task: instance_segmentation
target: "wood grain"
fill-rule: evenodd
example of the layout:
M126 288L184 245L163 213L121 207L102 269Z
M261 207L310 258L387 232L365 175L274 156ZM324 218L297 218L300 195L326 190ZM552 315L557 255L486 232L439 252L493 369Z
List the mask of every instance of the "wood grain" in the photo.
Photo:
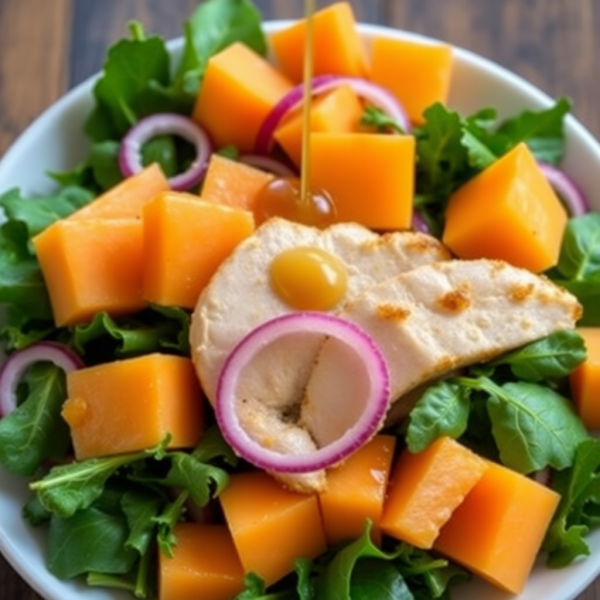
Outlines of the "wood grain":
M62 94L67 84L70 43L70 27L69 16L71 8L71 0L54 0L50 3L36 0L21 0L17 1L0 1L0 153L42 111Z
M553 96L570 96L573 100L575 114L596 136L600 137L600 60L600 2L595 0L470 0L354 0L352 4L359 20L403 28L448 41L486 56L525 77ZM170 38L181 34L181 24L197 4L195 0L0 0L0 154L30 122L66 90L101 68L106 49L111 43L127 34L127 22L132 19L140 20L148 31ZM0 557L0 599L5 600L42 600L21 579L4 560ZM272 19L296 18L302 15L303 0L256 0L265 18ZM600 580L579 596L577 600L600 600ZM327 0L319 0L318 5L328 4Z

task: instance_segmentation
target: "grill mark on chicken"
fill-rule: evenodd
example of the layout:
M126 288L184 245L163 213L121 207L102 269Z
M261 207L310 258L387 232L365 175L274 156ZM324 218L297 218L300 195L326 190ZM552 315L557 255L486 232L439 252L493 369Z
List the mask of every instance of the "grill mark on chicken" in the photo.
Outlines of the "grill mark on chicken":
M509 298L514 302L524 302L533 294L535 287L532 282L527 284L519 284L512 286L509 292Z
M457 313L468 309L471 304L471 289L468 282L461 282L456 288L443 294L439 299L437 303L439 308L450 313Z
M388 303L377 305L376 310L379 319L396 322L401 322L407 319L411 315L411 311L401 306Z

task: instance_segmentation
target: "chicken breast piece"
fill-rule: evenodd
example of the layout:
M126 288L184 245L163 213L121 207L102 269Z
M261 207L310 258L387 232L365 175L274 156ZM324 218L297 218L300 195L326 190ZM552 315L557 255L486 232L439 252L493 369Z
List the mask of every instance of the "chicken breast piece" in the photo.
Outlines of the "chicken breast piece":
M329 252L341 260L347 272L347 292L336 311L346 302L378 283L417 266L450 259L450 255L443 245L432 237L420 233L400 232L379 235L355 223L338 223L323 231L279 218L273 218L257 229L254 235L242 242L218 270L200 297L192 317L190 336L192 357L203 388L209 400L214 403L218 378L225 360L238 342L261 323L292 311L272 290L269 279L270 263L283 251L300 246L315 247ZM302 340L295 338L287 343L278 344L275 357L267 352L256 364L246 383L249 397L256 397L260 390L270 390L270 397L264 401L280 406L289 402L292 395L296 401L303 390L320 342L314 339Z
M468 261L450 261L420 267L374 286L346 304L340 314L365 329L378 344L387 361L391 379L391 402L396 401L426 382L440 377L457 368L489 360L505 352L544 337L558 330L572 328L581 315L581 307L575 297L546 278L503 262L483 259ZM322 447L338 436L348 425L339 421L333 424L323 414L344 414L348 398L330 393L332 373L339 372L337 353L333 345L326 341L322 346L308 383L301 413L301 420L314 440Z
M209 400L214 404L218 379L226 358L243 337L263 322L293 311L272 290L269 278L270 263L283 251L300 246L318 248L331 253L343 263L347 273L347 291L334 312L346 302L376 284L417 266L451 259L448 250L436 239L420 233L398 232L379 235L358 224L341 222L323 231L275 217L258 228L255 234L240 244L219 269L199 299L192 318L190 337L192 356L200 381ZM244 373L239 390L241 418L245 428L258 441L281 453L307 453L317 448L305 429L296 423L301 400L316 357L323 340L322 336L308 335L301 339L297 336L280 340L275 346L266 348L253 360L251 369ZM275 476L286 486L304 490L325 489L325 473L321 472L295 476L290 479L283 475Z

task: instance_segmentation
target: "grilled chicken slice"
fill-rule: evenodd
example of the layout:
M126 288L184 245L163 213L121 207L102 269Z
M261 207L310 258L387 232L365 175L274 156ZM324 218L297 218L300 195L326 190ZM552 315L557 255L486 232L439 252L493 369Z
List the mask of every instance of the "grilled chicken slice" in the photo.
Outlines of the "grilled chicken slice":
M330 252L342 262L347 272L347 291L336 311L346 302L376 284L417 266L450 259L449 253L439 241L422 233L400 232L379 235L357 224L347 223L336 224L323 231L275 217L268 221L238 247L219 269L199 299L192 318L190 340L194 364L207 397L214 405L217 382L224 361L238 342L248 333L263 322L292 311L272 290L269 280L270 263L282 252L295 247L315 247ZM314 450L316 445L304 428L297 425L296 420L301 398L323 339L318 336L292 337L264 350L253 362L240 387L240 395L245 401L242 417L246 428L258 440L267 440L273 449L285 453L300 453ZM303 476L296 476L292 482L295 487L300 480L304 489L321 489L325 486L324 472ZM286 483L286 478L280 475L281 482Z
M269 282L269 269L272 261L283 251L296 247L314 247L326 250L341 260L347 272L347 291L336 312L343 304L379 282L420 265L447 260L451 257L444 246L432 237L420 233L402 232L379 235L355 223L338 223L323 231L279 218L273 218L256 230L255 234L240 244L219 269L200 297L193 315L190 333L192 355L200 381L209 400L214 404L217 381L225 359L242 338L261 323L293 310L274 293ZM278 345L276 356L266 356L255 365L253 377L248 380L248 397L254 397L267 389L271 397L268 402L287 403L292 395L297 401L304 388L318 346L311 340L300 341L296 338L287 344Z
M483 259L468 261L452 261L420 267L374 286L345 305L340 315L364 328L374 339L386 357L391 378L391 405L421 385L461 367L489 360L505 352L544 337L558 330L573 328L581 315L581 307L575 297L546 278L503 262ZM348 398L330 393L332 373L338 372L338 358L333 344L326 342L322 346L308 383L300 420L319 446L325 445L337 436L348 425L322 418L323 413L345 415Z

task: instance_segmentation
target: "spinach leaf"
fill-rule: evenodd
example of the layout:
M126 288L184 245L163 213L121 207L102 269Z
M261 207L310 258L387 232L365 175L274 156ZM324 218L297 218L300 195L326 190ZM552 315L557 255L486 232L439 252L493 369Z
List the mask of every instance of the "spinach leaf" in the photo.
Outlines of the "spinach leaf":
M231 467L237 466L239 459L232 449L223 438L220 428L215 425L208 428L203 435L200 442L192 452L192 456L198 461L205 463L213 461L220 460Z
M62 458L69 446L70 440L67 426L59 414L66 395L64 371L54 365L45 362L35 364L28 370L23 379L28 391L25 401L9 414L0 420L0 461L7 470L23 475L33 475L45 459L52 458Z
M586 354L585 344L581 335L574 330L561 330L514 351L510 352L486 365L493 368L502 365L508 365L515 377L524 380L534 382L565 377L576 367L585 360Z
M547 273L549 277L575 295L583 306L583 316L577 323L582 326L600 326L600 214L592 212L579 217L571 218L568 222L564 234L557 266Z
M405 578L416 600L425 600L441 598L449 598L449 588L456 583L469 580L470 576L468 572L442 558L432 556L429 552L412 546L403 542L397 549L397 555L395 559L395 563Z
M556 269L564 279L574 281L593 281L600 286L600 213L588 213L585 215L570 219L566 227L558 263Z
M510 468L522 473L530 473L550 466L557 469L569 467L573 462L578 444L588 437L587 431L574 412L571 403L550 388L535 383L523 382L508 382L501 386L486 378L482 377L477 379L458 378L457 382L472 388L483 390L490 395L487 405L492 427L492 432L498 448L502 462Z
M143 30L137 22L130 27L134 39L125 39L118 42L109 49L102 75L95 84L93 92L96 102L96 107L86 122L85 129L89 137L96 142L108 140L120 140L123 136L139 119L152 113L153 103L148 101L152 95L151 88L152 81L166 87L170 80L170 58L163 39L157 36L145 37Z
M414 600L414 596L411 592L401 572L394 563L384 562L380 560L367 558L358 562L353 570L351 584L351 600Z
M32 495L23 507L22 514L23 518L33 527L38 527L49 522L52 515L53 514L46 510L35 495Z
M505 120L498 128L495 133L496 138L503 140L503 154L521 142L526 142L534 155L538 160L554 164L558 164L562 158L564 151L564 119L571 109L571 104L569 100L562 98L549 108L536 111L527 110L512 118Z
M175 139L170 135L162 135L151 139L142 146L142 164L147 165L154 163L159 163L163 172L166 177L171 177L177 174L179 164Z
M371 540L371 522L367 520L364 533L360 538L341 549L333 558L320 574L316 584L316 600L345 600L351 597L351 582L353 572L359 560L365 558L377 558L387 560L393 559L395 555L386 553L373 544Z
M451 381L441 381L429 387L418 401L410 413L406 439L409 451L415 453L422 451L438 437L445 436L456 438L463 434L467 426L470 408L470 389Z
M550 485L561 495L561 501L546 535L542 548L547 554L547 564L552 567L563 567L582 555L589 555L590 551L585 538L591 526L598 524L600 505L600 439L590 438L581 443L577 449L573 465L569 468L554 474Z
M10 220L0 226L0 302L8 305L11 311L10 318L13 322L25 323L32 320L47 321L53 321L52 312L47 291L37 259L32 255L29 249L29 236L27 225L20 221Z
M253 4L246 0L209 0L198 6L184 26L184 47L181 61L174 78L174 87L181 90L191 101L195 98L208 60L211 56L236 41L240 41L264 57L267 49L266 40L261 27L261 15Z
M300 558L295 561L294 564L295 571L297 575L297 582L296 591L298 600L313 600L315 593L311 577L313 566L313 561L305 558Z
M67 216L91 201L93 196L89 191L80 187L68 186L53 194L43 197L24 198L19 189L13 189L0 196L0 205L9 219L15 221L19 221L25 224L30 237L35 236L57 220Z
M90 507L66 518L54 515L50 522L47 551L48 555L47 565L50 572L61 578L71 578L89 571L118 574L130 572L137 558L136 552L125 545L128 535L127 521L125 517L103 511L95 507Z
M88 162L95 182L102 191L108 190L121 182L124 177L119 165L118 155L120 146L119 142L112 140L105 140L92 144L88 158Z

